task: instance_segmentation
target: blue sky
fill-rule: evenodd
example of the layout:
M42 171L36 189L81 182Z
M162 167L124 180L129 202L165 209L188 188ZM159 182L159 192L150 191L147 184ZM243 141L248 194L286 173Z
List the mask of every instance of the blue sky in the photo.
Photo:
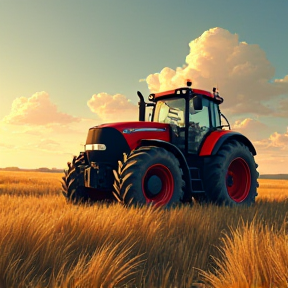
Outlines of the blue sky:
M256 44L266 55L267 60L274 69L274 73L270 80L283 79L288 73L288 39L287 35L288 21L288 0L264 1L223 1L195 1L191 0L169 1L156 0L139 1L135 0L77 1L56 0L44 1L30 1L0 0L0 121L9 115L15 100L21 97L29 98L37 92L46 91L50 102L61 112L74 117L90 119L89 124L102 119L87 105L87 101L95 94L104 92L110 95L121 94L130 99L133 104L137 103L136 91L140 90L148 97L149 91L146 81L138 82L151 74L159 72L165 67L175 68L184 66L186 57L189 53L189 43L199 37L206 31L215 27L219 27L239 36L239 42L243 41L251 45ZM285 145L280 147L287 155L286 134L288 124L287 117L269 118L254 113L253 120L257 119L266 125L273 124L261 140L268 139L275 132L280 134ZM236 114L230 112L233 121L248 119L252 115ZM28 125L25 131L36 134L42 129L33 125ZM14 130L20 132L20 127L10 126L4 121L6 126L1 131ZM54 141L53 134L46 138L42 134L37 141ZM7 159L2 156L3 164L13 166ZM1 136L0 143L8 149L8 145ZM66 153L73 154L78 149L74 148ZM11 136L5 134L6 139L17 139ZM36 164L45 166L45 160ZM30 148L37 144L36 137ZM62 161L68 155L64 154L60 157ZM281 97L287 99L286 91ZM55 166L59 167L60 162L55 161ZM22 167L27 162L23 158ZM59 145L59 154L55 155L59 160L60 149ZM14 104L15 109L21 107ZM51 158L51 150L47 155Z
M192 1L130 1L125 0L91 1L28 1L0 0L1 74L1 96L4 100L0 116L4 116L14 97L24 96L28 97L37 91L46 90L63 111L82 115L89 110L81 103L94 93L105 92L112 94L121 93L137 101L135 91L140 89L148 93L145 83L139 83L139 79L145 78L151 73L159 72L164 66L173 67L182 66L189 50L188 43L210 28L221 27L239 35L239 40L252 44L258 44L266 53L267 57L275 68L275 78L283 78L288 72L288 38L286 34L288 26L288 1ZM67 105L71 99L76 105Z

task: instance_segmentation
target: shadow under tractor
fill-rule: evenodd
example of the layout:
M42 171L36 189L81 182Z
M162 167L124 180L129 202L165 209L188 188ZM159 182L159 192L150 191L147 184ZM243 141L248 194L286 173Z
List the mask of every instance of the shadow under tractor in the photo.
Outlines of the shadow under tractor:
M192 88L192 83L188 79L186 87L148 95L149 103L145 102L142 95L138 90L139 102L139 121L103 124L90 128L88 134L84 150L78 157L74 156L72 163L68 162L68 167L63 178L63 194L70 202L118 201L127 205L139 205L170 206L195 201L229 205L250 205L254 203L257 195L258 179L257 165L254 159L256 152L251 142L243 135L237 132L231 131L229 122L220 111L219 106L224 100L215 89L211 92ZM145 121L146 106L152 108L149 121Z

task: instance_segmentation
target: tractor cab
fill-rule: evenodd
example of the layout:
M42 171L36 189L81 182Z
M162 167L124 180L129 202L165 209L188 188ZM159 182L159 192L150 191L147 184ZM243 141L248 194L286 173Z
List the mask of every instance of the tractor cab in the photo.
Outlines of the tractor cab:
M213 87L213 93L202 90L191 88L192 82L188 80L187 87L149 95L149 100L154 104L146 103L146 105L151 106L153 105L152 122L169 123L172 131L172 143L178 147L179 149L188 153L194 154L198 153L200 146L203 141L211 132L221 128L219 104L223 103L223 99Z

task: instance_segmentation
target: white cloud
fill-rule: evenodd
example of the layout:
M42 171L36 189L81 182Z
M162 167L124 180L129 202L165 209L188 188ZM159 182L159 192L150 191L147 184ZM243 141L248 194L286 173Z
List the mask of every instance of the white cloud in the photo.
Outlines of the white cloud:
M186 58L186 62L183 67L179 67L174 70L167 67L163 68L160 73L150 74L146 79L149 89L153 92L158 92L185 86L186 79L192 79L193 83L193 87L211 91L214 86L219 88L220 94L224 99L223 109L228 109L235 114L252 113L260 115L276 115L277 112L283 118L288 112L287 106L280 105L276 111L270 107L268 102L273 99L277 101L278 97L282 95L288 96L288 76L282 79L271 81L274 75L274 69L271 64L267 59L264 51L257 45L252 45L245 42L239 42L238 35L221 28L214 28L205 32L198 38L189 43L190 51Z
M232 125L232 129L241 133L247 137L253 144L257 152L256 161L259 165L258 170L262 173L275 173L273 174L282 173L288 173L288 168L286 163L288 163L288 128L286 133L273 132L272 128L257 120L248 118L242 120L238 120Z
M286 82L288 83L288 75L287 75L282 79L275 79L276 84L277 83L281 83Z
M259 166L259 170L262 174L266 173L279 174L288 174L288 169L287 165L288 161L288 129L287 132L282 134L277 132L272 133L268 138L259 141L253 142L256 148L257 154L256 159Z
M57 106L51 102L48 92L41 91L36 93L29 98L23 97L16 98L13 102L10 114L4 117L3 122L11 124L20 124L41 125L45 125L51 123L58 123L65 124L77 121L80 119L72 116L58 111Z
M269 146L274 147L280 148L282 150L288 150L288 132L283 134L277 133L279 132L274 132L269 138L270 143Z
M250 139L250 141L260 140L266 137L267 137L267 132L269 136L269 130L268 126L261 122L257 120L249 118L245 118L244 120L237 120L232 126L233 130L241 133Z
M97 114L101 118L103 122L126 121L138 121L138 106L132 103L130 99L125 96L121 94L110 95L106 93L99 93L92 96L90 100L88 100L87 104L91 111Z

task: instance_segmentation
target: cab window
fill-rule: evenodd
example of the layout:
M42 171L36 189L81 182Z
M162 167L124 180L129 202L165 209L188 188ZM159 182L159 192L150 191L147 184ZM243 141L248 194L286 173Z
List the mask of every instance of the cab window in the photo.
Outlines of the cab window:
M214 109L214 114L215 124L214 122L215 127L219 127L221 126L220 115L219 108L217 104L215 103L213 103Z
M203 109L201 110L195 110L193 106L193 102L191 98L189 105L189 118L188 139L188 152L193 153L197 153L197 152L204 137L206 135L210 128L209 106L209 102L207 99L203 98Z
M174 124L180 127L184 127L185 125L185 99L182 98L178 99L170 99L162 101L158 101L156 107L155 111L154 120L156 122L172 124Z

